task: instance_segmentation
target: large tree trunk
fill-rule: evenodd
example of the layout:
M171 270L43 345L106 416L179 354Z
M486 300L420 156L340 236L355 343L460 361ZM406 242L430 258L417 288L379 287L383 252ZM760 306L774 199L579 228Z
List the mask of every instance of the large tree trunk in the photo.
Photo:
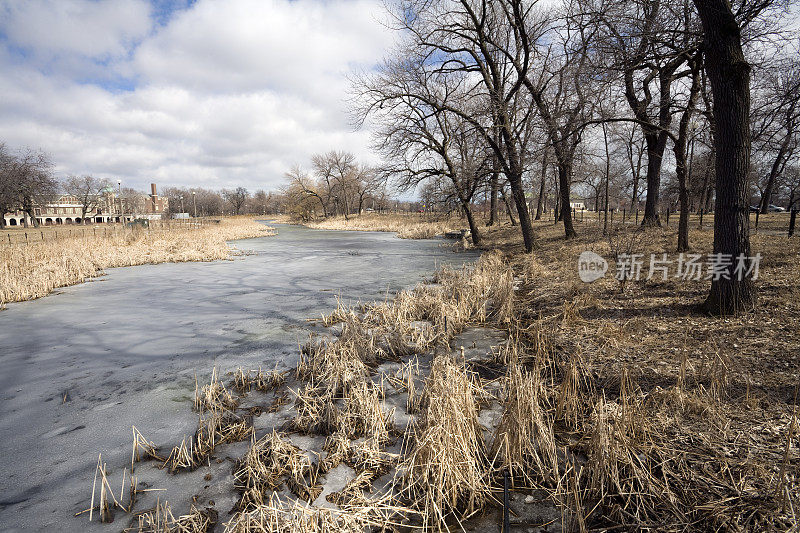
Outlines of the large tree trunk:
M733 260L727 269L728 279L712 280L711 289L704 306L710 313L727 315L753 308L757 294L750 276L740 276L735 269L738 257L751 257L747 177L750 165L751 146L749 116L750 110L750 67L743 54L741 42L741 31L727 0L693 0L702 21L704 37L705 67L712 87L714 107L716 163L716 196L714 226L714 253L726 255Z
M603 234L607 234L609 229L608 227L609 217L609 192L610 170L610 154L606 123L603 121L602 126L604 143L606 160L605 170L604 213Z
M478 227L473 215L470 205L468 201L461 200L462 209L468 221L470 229L471 235L471 239L474 246L479 246L481 242L481 238Z
M663 157L667 142L667 137L666 133L649 133L645 134L648 155L646 180L647 186L644 214L642 221L642 226L661 226L658 208L660 189L660 174Z
M522 169L515 166L507 177L512 191L512 195L519 219L519 223L523 238L525 249L527 253L533 252L534 244L534 237L530 215L527 207L522 180Z
M570 206L570 196L571 168L568 162L559 161L558 165L559 183L561 203L561 210L560 214L564 224L565 238L570 239L578 236L573 226L572 218L572 214Z

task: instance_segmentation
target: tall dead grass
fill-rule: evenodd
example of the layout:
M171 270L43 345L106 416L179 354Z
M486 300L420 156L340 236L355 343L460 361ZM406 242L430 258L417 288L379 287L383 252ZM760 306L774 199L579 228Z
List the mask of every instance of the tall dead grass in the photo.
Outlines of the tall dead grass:
M450 520L463 521L484 508L492 498L489 465L478 419L480 398L482 394L478 378L467 371L465 367L448 356L436 356L425 384L421 401L422 416L406 445L407 452L398 470L398 483L402 488L401 498L421 514L423 528L448 529L446 522Z
M432 217L419 214L410 214L406 215L373 213L356 216L351 216L346 220L343 216L331 217L323 220L304 223L308 227L318 229L339 230L392 232L397 233L398 237L406 239L428 239L464 227L465 223L455 218Z
M230 256L231 249L225 241L273 235L272 229L249 219L224 219L218 224L207 225L194 229L177 228L167 231L150 231L140 228L125 230L119 228L117 232L106 236L89 235L54 241L35 242L25 245L0 245L0 304L35 299L45 296L57 288L77 284L99 275L107 268L169 262L204 261L224 259Z

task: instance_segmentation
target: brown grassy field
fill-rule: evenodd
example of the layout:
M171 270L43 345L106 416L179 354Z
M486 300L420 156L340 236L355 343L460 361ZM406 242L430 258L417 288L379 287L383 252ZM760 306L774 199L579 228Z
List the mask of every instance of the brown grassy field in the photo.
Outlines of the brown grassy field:
M68 228L28 230L31 234L29 243L9 244L0 242L0 304L35 299L46 295L56 288L76 284L101 274L107 268L169 262L196 261L209 261L228 257L231 251L225 241L273 234L271 229L246 218L233 218L198 227L178 225L150 230L140 228L126 229L120 226L108 228ZM41 241L34 240L42 237L42 232L47 232ZM55 234L60 229L61 235Z
M367 213L360 215L351 215L347 221L342 215L301 223L305 226L316 229L394 232L401 238L416 239L432 238L450 232L469 228L465 218L455 215L448 216L444 215L416 213ZM501 213L500 217L502 222L500 226L485 227L485 218L477 217L486 241L481 248L490 249L495 246L514 247L515 240L521 241L521 237L512 229L508 217ZM755 235L762 234L767 235L786 236L788 232L790 213L771 213L760 216L756 226L756 214L750 214L751 232ZM699 237L701 245L712 236L714 219L713 214L707 214L702 217L692 213L689 218L690 230L694 236ZM593 236L597 228L601 227L603 214L590 211L577 211L574 216L574 223L579 233L583 230L588 230ZM636 228L639 220L635 214L617 212L610 215L610 224L614 227ZM553 225L552 212L543 214L542 220L533 223L546 234L550 234L548 228ZM677 231L678 215L673 212L668 222L662 213L662 221L665 231ZM276 216L275 221L281 223L297 223L286 216ZM800 234L800 226L796 231Z
M411 239L420 239L431 238L459 228L465 224L457 217L447 217L443 215L433 215L417 213L395 214L366 213L361 215L351 215L347 221L342 215L303 223L306 227L317 229L363 231L396 232L400 238ZM293 223L286 217L275 220L279 222Z
M512 492L532 503L519 531L785 531L798 528L800 445L796 392L800 373L800 239L760 234L753 236L753 253L761 253L758 309L738 317L714 318L698 310L710 284L707 280L659 279L617 282L612 261L607 276L590 284L579 281L577 260L581 251L592 250L610 259L614 250L674 257L675 229L617 228L609 238L587 223L578 227L580 238L564 242L561 228L545 221L536 223L537 245L534 254L521 254L517 229L506 225L487 232L488 245L497 248L463 269L442 268L431 281L381 302L349 308L341 305L320 321L336 331L332 337L311 338L303 347L295 375L240 371L222 380L215 371L211 383L197 389L200 429L188 446L184 438L169 455L177 469L199 469L214 448L252 435L250 451L236 463L233 475L240 499L224 531L244 533L274 531L457 530L497 527L506 475ZM245 430L253 411L250 389L272 393L272 404L257 405L258 411L278 412L286 423L260 435ZM208 515L193 506L191 513L153 528L153 515L140 515L140 531L208 531ZM479 357L466 357L459 335L478 327L495 329L507 340ZM356 473L342 489L327 496L331 509L309 504L321 494L328 472L343 463ZM322 449L302 450L288 440L294 434L326 436ZM711 232L694 229L689 240L698 254L711 250ZM292 500L276 498L284 485Z

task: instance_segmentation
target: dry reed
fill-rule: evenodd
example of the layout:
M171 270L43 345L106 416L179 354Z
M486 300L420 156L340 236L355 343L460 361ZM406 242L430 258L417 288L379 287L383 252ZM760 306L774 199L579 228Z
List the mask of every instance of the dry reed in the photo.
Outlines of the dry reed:
M57 288L77 284L102 274L104 269L117 267L168 262L207 261L229 258L232 250L225 241L231 240L273 235L272 229L248 219L223 219L220 223L193 229L174 229L167 231L149 231L145 229L117 230L110 235L76 237L54 241L34 242L29 244L11 245L0 244L0 304L35 299L45 296Z
M478 418L477 378L448 356L437 356L426 380L421 402L422 418L406 446L407 452L398 470L398 484L402 487L401 498L421 514L423 528L447 529L447 519L464 520L479 511L492 500L487 459Z
M278 490L284 482L298 496L310 502L321 492L321 487L316 484L317 467L308 456L277 432L271 432L257 441L254 434L252 444L247 453L238 463L234 471L235 486L242 494L237 508L247 510L264 505L270 498L273 491Z
M398 237L406 239L428 239L460 228L464 223L457 219L408 215L372 214L365 214L358 216L352 216L346 220L343 216L333 217L318 221L308 222L304 224L308 227L319 229L356 231L369 231L392 232L397 233Z
M124 529L125 533L206 533L213 530L217 520L217 513L212 510L200 510L192 505L188 514L175 518L168 502L158 500L154 509L138 513L138 527Z

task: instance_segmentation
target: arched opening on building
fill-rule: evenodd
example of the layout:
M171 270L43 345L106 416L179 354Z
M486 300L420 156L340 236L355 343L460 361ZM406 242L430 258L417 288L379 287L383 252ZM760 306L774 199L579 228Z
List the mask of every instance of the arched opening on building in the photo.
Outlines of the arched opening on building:
M44 222L46 226L47 225L52 225L53 221L51 218L46 218Z
M56 224L60 225L63 224L63 220L61 218L57 218L56 220Z
M9 226L17 226L17 220L15 218L11 218L9 221Z
M68 217L63 220L65 220L65 224L72 224L72 219Z
M83 222L81 218L77 217L75 219L75 224L82 224L82 222Z

